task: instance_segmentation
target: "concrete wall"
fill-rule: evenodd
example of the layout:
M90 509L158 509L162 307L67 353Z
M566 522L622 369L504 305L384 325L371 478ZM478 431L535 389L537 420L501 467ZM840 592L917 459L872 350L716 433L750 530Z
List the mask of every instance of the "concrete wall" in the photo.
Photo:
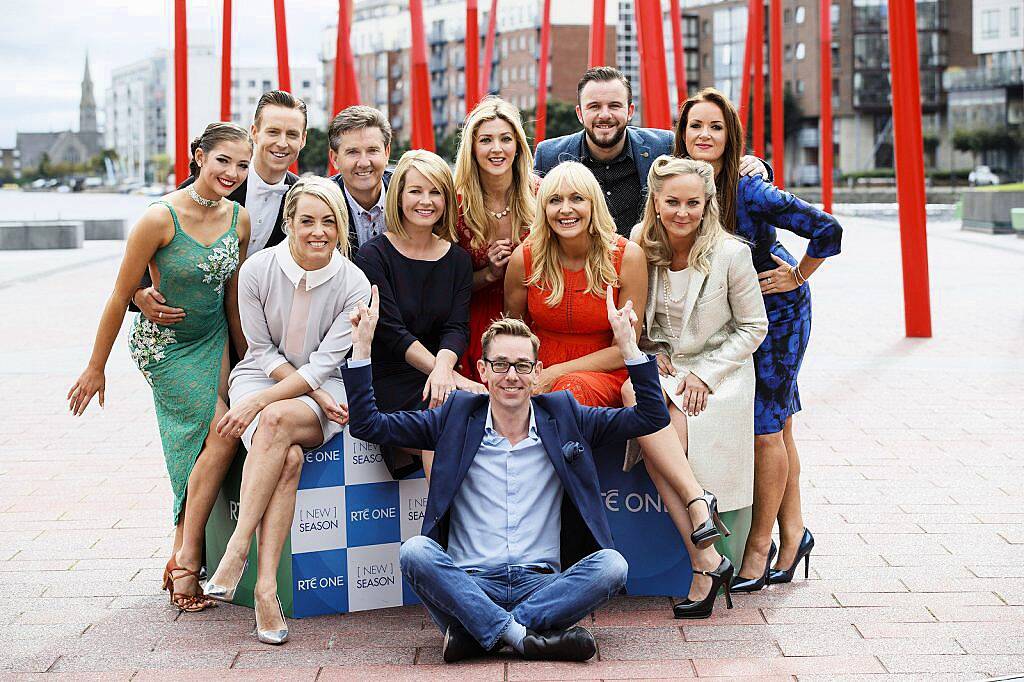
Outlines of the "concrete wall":
M82 221L25 221L0 223L0 250L22 250L82 248L86 229Z

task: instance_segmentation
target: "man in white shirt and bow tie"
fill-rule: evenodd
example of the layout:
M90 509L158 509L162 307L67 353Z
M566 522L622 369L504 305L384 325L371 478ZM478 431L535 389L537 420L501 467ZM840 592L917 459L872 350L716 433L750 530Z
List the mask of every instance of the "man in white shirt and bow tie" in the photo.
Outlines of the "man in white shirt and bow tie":
M288 170L296 161L301 150L305 146L307 121L306 106L302 100L285 91L276 90L263 93L257 105L251 130L254 146L252 161L247 178L227 197L245 207L250 216L251 234L246 254L250 256L262 249L280 243L285 236L282 226L284 197L290 187L298 180L298 176ZM174 301L167 301L153 285L147 271L132 299L131 309L141 312L150 322L171 327L188 315L186 310L174 306ZM195 181L190 176L178 188L185 187Z

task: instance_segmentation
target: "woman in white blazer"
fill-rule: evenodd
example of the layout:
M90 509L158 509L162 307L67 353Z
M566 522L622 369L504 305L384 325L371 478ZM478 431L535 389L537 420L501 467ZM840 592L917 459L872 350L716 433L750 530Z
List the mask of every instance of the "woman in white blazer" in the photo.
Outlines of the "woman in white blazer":
M727 603L731 608L728 587L734 568L729 559L719 555L712 543L728 532L717 513L750 506L753 493L753 408L755 377L751 357L767 333L768 323L749 247L725 231L720 222L713 167L704 162L661 155L652 165L648 179L649 193L642 222L635 227L631 238L643 248L649 264L649 283L643 341L648 351L657 355L662 384L672 417L672 425L629 444L624 467L627 471L642 457L686 545L695 573L688 598L673 607L676 618L709 618L720 585L726 588ZM628 383L622 392L626 405L635 403Z

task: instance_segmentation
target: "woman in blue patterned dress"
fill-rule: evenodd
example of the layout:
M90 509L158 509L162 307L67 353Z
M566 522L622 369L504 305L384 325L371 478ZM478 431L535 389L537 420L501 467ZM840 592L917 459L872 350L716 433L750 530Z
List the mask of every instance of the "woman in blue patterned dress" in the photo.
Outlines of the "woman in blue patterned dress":
M807 281L827 257L839 254L842 230L834 217L754 176L739 177L738 168L744 140L743 127L731 102L715 88L706 88L683 104L676 130L675 154L707 161L715 168L723 224L750 243L769 322L768 336L754 354L756 381L754 413L755 441L755 481L753 515L742 564L733 584L732 591L757 591L771 582L790 582L801 558L807 564L814 540L803 524L799 486L800 463L792 432L792 415L801 409L797 378L811 330L811 297ZM810 241L799 264L777 239L776 228L786 229ZM770 568L775 548L770 536L777 518L780 531L780 545L775 571Z
M171 603L184 611L199 611L212 604L204 596L198 581L206 523L223 479L238 447L237 434L219 435L212 426L227 412L228 341L243 356L246 346L239 319L235 270L244 258L249 235L248 213L235 202L222 200L246 179L252 148L247 131L231 123L211 123L192 144L194 185L172 192L150 206L129 235L115 287L104 309L89 365L68 393L72 413L82 414L95 393L102 407L104 399L104 368L130 300L147 268L167 299L185 311L156 324L139 314L132 323L129 341L131 355L152 389L163 450L174 498L172 516L175 529L173 553L164 570L163 588L169 591Z

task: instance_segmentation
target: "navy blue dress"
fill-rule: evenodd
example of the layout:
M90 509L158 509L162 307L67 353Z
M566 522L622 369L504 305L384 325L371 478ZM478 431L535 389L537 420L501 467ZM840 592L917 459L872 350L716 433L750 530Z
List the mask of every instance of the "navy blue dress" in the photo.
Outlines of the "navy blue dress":
M787 418L801 409L797 378L811 330L811 299L809 285L805 284L792 291L765 295L764 299L769 325L767 336L754 354L756 381L754 419L755 435L773 434L782 431ZM807 255L816 258L826 258L840 253L842 229L835 218L758 177L744 176L739 180L736 208L737 219L736 234L750 242L755 269L759 273L778 268L771 253L793 265L798 262L777 239L776 228L788 230L809 240Z

